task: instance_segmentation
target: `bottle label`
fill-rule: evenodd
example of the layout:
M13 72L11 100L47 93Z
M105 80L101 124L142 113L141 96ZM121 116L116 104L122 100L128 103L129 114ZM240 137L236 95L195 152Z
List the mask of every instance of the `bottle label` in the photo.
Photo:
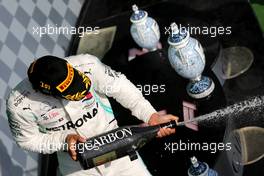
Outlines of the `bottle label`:
M87 141L85 144L85 149L88 150L99 150L101 146L115 142L115 141L124 139L129 137L133 135L133 134L130 128L123 128L118 130L117 130L107 134L92 139Z
M93 164L96 166L100 165L105 163L116 159L117 157L116 152L114 151L112 151L110 152L97 157L93 158Z

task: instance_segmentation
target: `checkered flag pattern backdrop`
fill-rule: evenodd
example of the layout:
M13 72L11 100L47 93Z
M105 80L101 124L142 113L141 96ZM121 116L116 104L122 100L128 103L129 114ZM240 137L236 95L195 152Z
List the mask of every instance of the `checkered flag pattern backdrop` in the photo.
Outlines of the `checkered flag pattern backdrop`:
M11 136L5 112L5 100L11 89L15 87L20 81L26 77L26 71L28 66L34 59L44 55L51 54L60 57L65 56L66 50L70 42L71 34L55 34L43 35L40 37L33 29L49 25L56 26L74 27L81 9L84 0L0 0L0 99L1 97L0 106L1 110L0 119L0 176L21 175L37 175L38 163L38 154L25 151L17 147Z

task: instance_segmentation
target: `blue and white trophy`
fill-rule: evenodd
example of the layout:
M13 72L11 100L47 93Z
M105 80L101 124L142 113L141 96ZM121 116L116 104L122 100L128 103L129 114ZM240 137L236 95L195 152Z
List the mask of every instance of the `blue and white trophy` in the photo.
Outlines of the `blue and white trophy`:
M183 29L179 29L176 23L171 23L171 33L168 39L170 46L168 50L168 56L170 63L175 70L178 74L185 78L190 79L190 81L187 86L187 92L190 97L197 99L206 97L213 92L215 85L211 78L201 75L204 69L205 65L205 56L201 44L195 39L191 37L188 31Z
M157 23L153 18L149 17L148 18L148 13L145 11L137 9L139 8L135 5L133 5L132 8L134 12L133 13L130 18L130 20L132 23L130 30L132 37L137 44L141 47L149 50L150 51L155 51L157 48L158 42L159 44L160 34L159 27Z
M196 157L192 157L191 160L192 165L190 167L188 170L188 176L218 176L218 173L214 170L209 168L208 164L204 162L201 162L196 159Z

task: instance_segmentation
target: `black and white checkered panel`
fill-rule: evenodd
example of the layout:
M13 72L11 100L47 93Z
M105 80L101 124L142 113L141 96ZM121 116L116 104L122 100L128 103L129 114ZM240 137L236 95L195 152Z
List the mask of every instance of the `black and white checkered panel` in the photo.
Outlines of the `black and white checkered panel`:
M29 152L19 149L13 140L9 129L5 112L5 100L11 89L17 85L20 81L26 77L26 71L28 66L34 59L44 55L51 54L60 57L64 57L70 41L71 34L54 34L44 35L41 37L35 32L34 34L34 29L47 25L60 27L58 26L74 27L82 6L84 0L0 0L0 99L1 97L0 106L1 110L0 119L0 176L19 175L37 175L38 159L38 154Z

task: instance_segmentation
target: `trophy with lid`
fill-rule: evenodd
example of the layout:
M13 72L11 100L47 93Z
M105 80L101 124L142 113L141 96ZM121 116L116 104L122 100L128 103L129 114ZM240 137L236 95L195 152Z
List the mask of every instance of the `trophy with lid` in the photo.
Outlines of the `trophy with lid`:
M207 163L198 161L196 157L191 157L191 159L190 159L192 164L190 168L188 170L188 176L218 176L218 173L214 170L210 168L209 167Z
M131 35L135 42L141 47L150 51L155 51L157 48L159 41L160 37L160 33L158 24L157 23L153 18L149 17L148 18L148 13L146 11L140 10L138 9L137 5L132 5L133 13L130 18L130 20L132 23L130 30Z
M202 46L196 39L192 38L187 30L183 29L179 29L176 23L172 23L170 27L171 27L171 31L170 35L168 39L169 46L168 53L168 57L171 65L179 75L190 80L186 88L189 96L196 99L205 98L213 92L215 85L211 78L202 75L205 65L205 57Z

